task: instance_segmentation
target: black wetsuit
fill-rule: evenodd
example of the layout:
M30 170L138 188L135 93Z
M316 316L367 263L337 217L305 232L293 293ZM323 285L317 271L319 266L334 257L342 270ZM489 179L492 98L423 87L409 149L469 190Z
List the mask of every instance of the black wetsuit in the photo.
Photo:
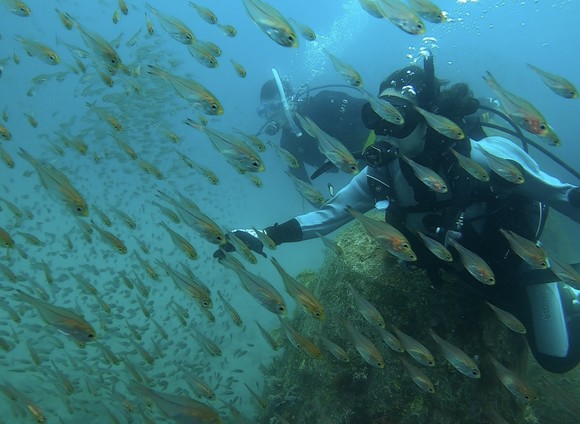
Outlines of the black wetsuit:
M340 141L352 152L361 152L370 132L362 122L362 108L366 100L350 96L343 92L325 90L309 97L299 106L299 113L310 118L323 130ZM316 140L304 132L299 138L288 128L284 128L280 141L280 146L294 155L302 165L298 168L290 168L291 174L304 181L310 182L304 163L317 168L323 165L327 159L319 150Z

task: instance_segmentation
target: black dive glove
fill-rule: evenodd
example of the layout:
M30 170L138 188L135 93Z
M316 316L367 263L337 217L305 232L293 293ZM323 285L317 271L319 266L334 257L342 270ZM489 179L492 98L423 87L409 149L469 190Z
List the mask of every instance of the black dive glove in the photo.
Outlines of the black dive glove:
M264 244L259 239L257 233L252 229L239 229L231 232L234 235L240 239L243 243L247 245L249 249L265 257L268 257L263 251ZM222 259L226 257L224 252L230 252L235 251L235 247L229 241L213 253L213 257L215 258Z
M302 241L302 231L297 219L292 219L282 224L270 226L263 230L274 242L277 245L288 242ZM231 232L243 242L253 251L265 257L268 257L263 251L264 245L256 233L254 229L238 229ZM229 242L221 246L218 250L214 252L213 257L220 259L226 257L224 252L231 252L235 250L234 246Z
M580 208L580 187L576 187L572 189L571 189L568 194L568 199L571 205L575 207Z

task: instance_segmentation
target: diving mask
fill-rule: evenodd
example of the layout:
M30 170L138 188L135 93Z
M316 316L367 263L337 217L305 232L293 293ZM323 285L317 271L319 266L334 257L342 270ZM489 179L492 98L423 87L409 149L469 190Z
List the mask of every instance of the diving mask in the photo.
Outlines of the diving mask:
M265 102L258 106L256 110L257 114L262 118L266 118L266 119L270 118L278 113L283 110L283 103L279 100L271 100L266 102Z

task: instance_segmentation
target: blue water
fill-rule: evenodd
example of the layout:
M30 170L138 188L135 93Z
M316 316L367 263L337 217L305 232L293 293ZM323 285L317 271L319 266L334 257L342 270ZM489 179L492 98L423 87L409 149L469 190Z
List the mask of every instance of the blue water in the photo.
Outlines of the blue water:
M236 128L255 133L263 123L255 113L260 88L274 66L295 85L343 84L321 50L325 48L360 70L368 90L376 93L381 80L395 69L420 60L422 47L433 49L438 78L467 82L480 97L492 94L481 76L490 70L503 85L538 106L560 137L563 146L552 150L577 169L579 161L578 128L580 101L556 97L526 66L526 62L566 77L580 87L580 61L575 46L580 3L573 1L521 1L437 2L448 13L450 22L440 25L428 24L425 36L410 36L388 22L367 15L356 1L311 0L271 1L285 15L311 26L319 36L314 43L301 39L298 49L287 49L272 42L247 16L240 0L198 1L215 12L221 23L235 25L239 35L227 38L220 29L207 23L184 1L150 1L158 9L187 23L198 39L215 41L223 51L218 69L207 69L191 58L184 45L171 38L149 12L157 32L151 37L145 32L144 1L129 1L129 14L112 23L117 1L27 1L33 14L23 18L10 13L0 0L0 60L7 58L0 81L0 110L8 110L9 122L0 122L10 130L14 139L1 145L17 162L13 170L0 163L0 196L33 213L34 219L18 219L1 203L0 226L13 234L19 231L32 233L45 242L43 247L30 246L18 235L13 237L30 257L24 260L14 251L0 259L25 281L16 284L25 291L33 280L48 290L53 304L79 310L96 327L100 340L118 354L124 353L156 383L165 379L169 386L153 385L156 390L174 393L177 387L188 388L176 372L176 360L200 367L199 375L217 386L218 399L234 402L247 416L253 415L253 402L242 382L254 387L264 380L256 365L270 361L271 351L258 332L253 319L270 329L279 326L276 317L260 307L241 287L236 276L216 263L211 254L216 248L183 224L170 226L189 238L200 256L188 264L212 290L217 321L210 324L197 306L166 277L156 283L145 274L132 253L136 251L153 264L161 258L175 266L187 260L157 223L169 221L152 203L157 189L174 194L176 189L186 194L225 230L253 226L261 228L311 210L285 174L285 165L270 148L262 155L267 170L259 176L264 186L258 189L225 162L202 134L183 124L185 118L196 119L201 115L171 89L146 74L146 64L154 64L202 83L220 99L226 112L220 117L208 117L210 127L226 131ZM120 418L124 409L111 393L112 386L129 397L124 383L133 379L123 365L107 365L95 345L82 349L41 321L36 311L22 305L7 288L0 293L23 317L17 324L0 308L0 336L11 344L11 352L0 351L0 383L9 382L41 406L49 422L99 422L105 404ZM124 241L130 252L124 256L117 254L95 234L91 245L84 241L76 219L41 186L37 173L17 153L20 147L62 171L90 204L108 212L115 223L110 230ZM67 31L53 10L54 5L73 16L81 25L110 41L123 33L117 52L130 69L141 67L140 77L115 76L112 89L104 85L87 58L87 75L73 73L74 60L62 42L88 49L77 30ZM321 267L325 253L322 243L317 240L280 247L274 254L290 274ZM163 181L149 175L120 152L110 135L111 128L85 106L85 102L95 103L115 115L125 128L119 136L164 173ZM136 291L127 289L120 281L119 272L138 273L152 291L148 301L154 318L168 329L170 341L162 340L138 308ZM191 311L190 324L219 343L224 355L216 359L200 350L189 329L183 328L166 305L171 298ZM166 356L148 367L129 343L125 318L143 331L142 345L153 354L152 338L160 342ZM53 67L25 54L15 35L45 43L57 51L63 62ZM75 137L82 134L90 149L85 157L66 147L64 158L54 153L48 141L61 145L60 133ZM97 287L101 296L113 309L113 316L106 316L92 296L84 294L67 270L82 274ZM0 422L33 422L19 404L0 395ZM221 182L214 186L182 164L175 149L215 171ZM223 290L246 322L243 330L230 325L215 291ZM547 172L577 185L573 177L535 151L531 153ZM261 258L253 269L284 291L279 276L268 261ZM338 189L350 181L347 175L326 174L315 183L324 194L329 181ZM35 75L68 72L62 82L52 79L27 96ZM65 396L49 359L73 381L75 393ZM44 260L61 281L48 286L41 271L32 265ZM110 208L117 207L136 218L137 230L129 230ZM32 365L25 341L29 340L39 349L44 363ZM238 78L229 62L232 58L247 68L247 79ZM163 128L172 130L182 138L176 146L164 136ZM127 48L126 41L141 28L137 45ZM39 127L31 127L24 113L34 113ZM150 246L149 255L141 253L136 238ZM68 252L62 235L71 237L75 250ZM229 395L224 381L231 376L236 378ZM64 342L64 348L54 347L49 334ZM129 80L142 88L142 94L133 93ZM107 319L108 331L99 327L99 317ZM243 357L234 357L237 348L249 351ZM89 218L102 225L93 210ZM2 281L3 287L14 287L14 282ZM88 392L85 376L94 392ZM15 53L22 61L14 64ZM94 153L103 158L95 163ZM231 373L240 367L245 373Z

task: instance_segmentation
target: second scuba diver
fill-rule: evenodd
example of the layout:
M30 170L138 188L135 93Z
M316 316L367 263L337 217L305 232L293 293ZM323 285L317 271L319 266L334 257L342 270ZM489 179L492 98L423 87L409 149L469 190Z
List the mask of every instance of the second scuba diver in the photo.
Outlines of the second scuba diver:
M367 103L363 98L351 96L341 91L323 89L330 86L294 91L287 81L281 81L282 94L274 79L265 82L261 88L260 97L260 105L257 110L259 116L266 119L266 123L259 132L272 136L281 132L280 146L295 156L301 165L297 168L289 168L290 174L303 181L311 183L305 164L318 168L325 164L326 158L318 149L316 140L306 133L296 134L297 130L289 122L285 114L281 95L286 97L291 104L292 110L312 119L320 128L329 134L340 139L351 153L362 151L370 132L360 119L363 105ZM317 94L311 94L316 90Z

